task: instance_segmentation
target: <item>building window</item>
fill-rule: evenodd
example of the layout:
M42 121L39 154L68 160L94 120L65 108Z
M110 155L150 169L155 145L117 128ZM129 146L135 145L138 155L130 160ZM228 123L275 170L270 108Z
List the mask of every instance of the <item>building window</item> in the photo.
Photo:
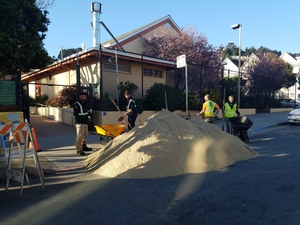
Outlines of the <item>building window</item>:
M163 77L163 73L162 70L153 69L145 68L144 69L144 76L149 76L162 78Z
M155 78L156 77L162 77L162 71L160 70L154 70L153 72L155 73L153 74Z
M130 63L120 62L118 62L118 72L123 73L130 73ZM103 67L105 71L110 71L115 72L116 70L116 64L114 60L111 61L113 62L105 62L103 63Z
M152 70L150 69L144 69L144 76L152 76Z

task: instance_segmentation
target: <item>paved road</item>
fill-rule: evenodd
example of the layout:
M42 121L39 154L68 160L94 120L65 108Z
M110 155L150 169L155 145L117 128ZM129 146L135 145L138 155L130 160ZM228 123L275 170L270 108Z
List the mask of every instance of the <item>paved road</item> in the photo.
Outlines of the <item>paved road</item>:
M271 125L264 129L257 127L248 132L251 140L250 144L260 155L253 159L236 163L226 168L220 170L202 174L189 174L172 177L152 179L108 179L92 176L84 173L80 175L70 176L71 170L61 172L59 176L55 175L46 177L47 185L47 191L43 193L40 185L34 185L30 188L24 190L23 199L19 200L19 190L10 190L6 195L0 190L0 216L2 224L101 224L106 225L165 224L163 225L202 224L299 224L300 218L300 187L299 183L300 167L298 145L300 126L277 126Z

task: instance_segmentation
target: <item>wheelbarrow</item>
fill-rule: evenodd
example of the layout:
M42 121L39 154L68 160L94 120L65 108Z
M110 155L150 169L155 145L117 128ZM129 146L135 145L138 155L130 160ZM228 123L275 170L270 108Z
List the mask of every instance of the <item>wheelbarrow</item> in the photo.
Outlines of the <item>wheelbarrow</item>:
M95 132L89 132L92 134L100 135L100 143L101 141L101 137L106 137L106 142L108 142L108 138L110 138L112 139L118 136L124 132L125 130L125 125L123 124L104 124L100 125L94 125L94 126L96 130Z
M243 141L245 142L249 142L249 140L247 132L249 128L253 125L253 122L251 120L244 116L240 116L242 117L238 117L228 118L228 119L231 129L231 133L238 137Z

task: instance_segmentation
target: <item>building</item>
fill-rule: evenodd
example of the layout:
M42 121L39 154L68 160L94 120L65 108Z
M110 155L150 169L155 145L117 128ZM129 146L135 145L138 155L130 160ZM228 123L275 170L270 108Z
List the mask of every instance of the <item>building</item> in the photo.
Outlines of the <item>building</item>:
M94 91L94 96L99 99L102 85L102 93L109 93L112 97L116 99L118 94L117 85L121 82L129 81L136 84L139 88L136 94L134 92L135 98L143 98L147 90L155 83L161 83L166 84L166 71L175 69L175 62L163 59L151 57L143 55L144 49L141 42L141 37L148 37L154 34L162 26L170 28L174 33L182 32L169 15L118 37L103 43L101 49L97 45L97 38L92 48L74 54L56 62L44 69L40 70L35 70L29 73L22 75L21 80L29 83L29 95L33 97L46 94L49 98L57 96L57 93L66 86L77 85L79 81L80 86L92 86ZM77 75L80 72L80 82Z
M300 99L300 90L297 88L299 88L299 84L298 81L295 85L287 89L286 88L282 88L280 91L280 98L295 99L295 100ZM299 74L300 70L300 57L297 57L295 58L288 53L286 52L285 52L279 57L282 59L293 66L293 73L295 74Z

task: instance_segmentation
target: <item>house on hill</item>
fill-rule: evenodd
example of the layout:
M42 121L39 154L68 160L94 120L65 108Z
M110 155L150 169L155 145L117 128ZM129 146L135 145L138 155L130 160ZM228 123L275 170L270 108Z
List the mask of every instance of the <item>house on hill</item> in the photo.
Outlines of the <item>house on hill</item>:
M287 89L286 88L282 88L280 91L279 97L282 98L292 99L296 99L296 100L300 98L300 90L297 88L299 88L299 84L298 81L295 85ZM288 53L286 52L285 52L279 57L282 59L293 66L293 73L295 74L299 74L300 70L300 58L299 56L295 58Z

